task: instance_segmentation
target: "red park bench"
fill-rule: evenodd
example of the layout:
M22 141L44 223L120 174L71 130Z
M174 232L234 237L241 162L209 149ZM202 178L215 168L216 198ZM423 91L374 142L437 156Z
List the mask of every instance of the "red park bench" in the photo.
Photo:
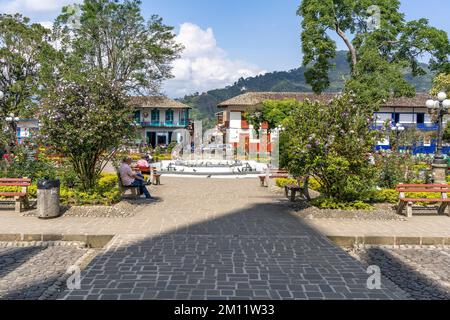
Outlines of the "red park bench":
M21 188L21 191L11 192L0 192L0 197L5 198L14 198L15 204L15 210L18 214L24 210L29 208L28 193L27 187L31 186L31 179L25 178L15 179L17 178L0 178L0 187L16 187Z
M396 189L400 194L399 199L399 203L397 213L402 214L406 206L406 214L407 218L412 217L413 212L412 211L414 203L440 203L438 211L439 214L445 214L446 209L448 209L447 215L450 215L450 206L449 208L450 199L446 196L450 191L450 185L446 184L401 184L396 187ZM433 199L419 198L408 198L406 193L440 193L442 197Z
M137 167L142 174L152 175L152 184L155 185L160 185L161 183L161 173L158 173L158 171L156 167Z

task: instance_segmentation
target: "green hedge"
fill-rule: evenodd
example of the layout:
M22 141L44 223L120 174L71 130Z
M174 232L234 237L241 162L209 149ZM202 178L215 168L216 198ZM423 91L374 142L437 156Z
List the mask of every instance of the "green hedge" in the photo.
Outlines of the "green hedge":
M331 198L320 198L322 197L311 200L311 204L321 209L345 210L373 210L374 208L373 206L369 204L362 201L346 202L341 202L335 199Z
M286 185L291 184L297 184L297 180L292 178L277 178L276 181L276 185L281 188L284 188ZM314 178L310 178L309 181L309 188L312 190L319 191L320 189L320 185L318 181Z

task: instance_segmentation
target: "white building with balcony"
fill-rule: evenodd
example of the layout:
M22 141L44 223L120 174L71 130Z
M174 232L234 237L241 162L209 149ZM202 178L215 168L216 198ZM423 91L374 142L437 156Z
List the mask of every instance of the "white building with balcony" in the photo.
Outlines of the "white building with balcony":
M157 146L165 146L169 145L173 138L174 131L178 129L185 129L190 125L189 112L191 108L189 106L163 96L150 96L148 97L132 97L131 102L135 110L135 121L140 127L140 137L142 142L155 148Z

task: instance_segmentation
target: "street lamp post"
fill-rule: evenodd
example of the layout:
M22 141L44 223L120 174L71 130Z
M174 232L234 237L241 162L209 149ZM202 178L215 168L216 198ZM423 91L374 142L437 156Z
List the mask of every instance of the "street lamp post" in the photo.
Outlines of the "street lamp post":
M12 113L7 117L5 119L6 121L10 126L13 132L13 137L10 144L10 147L14 147L14 146L16 143L16 139L18 123L20 119L17 117Z
M9 125L10 127L13 131L14 137L11 142L9 147L13 147L14 146L16 141L15 137L17 133L17 125L20 119L12 113L4 119ZM0 91L0 100L3 100L5 96L4 93L5 92Z
M446 183L446 179L447 169L448 165L443 154L443 126L444 116L447 114L450 107L450 101L447 97L446 92L440 92L437 97L437 100L431 100L431 99L426 102L426 106L430 112L436 111L438 116L438 139L436 152L434 157L433 166L433 174L435 183Z
M399 143L400 133L404 131L405 131L405 127L400 123L397 123L395 126L391 127L391 130L395 132L396 137L396 141L395 143L397 151L399 150Z

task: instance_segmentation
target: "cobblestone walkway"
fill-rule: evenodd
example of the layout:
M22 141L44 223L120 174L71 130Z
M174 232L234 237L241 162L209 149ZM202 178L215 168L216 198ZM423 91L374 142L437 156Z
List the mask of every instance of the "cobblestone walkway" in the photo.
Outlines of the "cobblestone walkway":
M376 265L380 267L382 274L392 281L399 287L409 294L413 299L424 300L450 300L450 247L415 247L411 246L393 247L388 247L372 246L374 247L361 248L352 253L366 265Z
M67 291L60 295L60 299L364 299L379 298L404 299L407 295L386 279L382 290L369 290L366 285L368 276L363 265L339 248L333 245L301 220L293 215L263 188L257 188L257 181L253 180L169 179L166 185L153 192L161 201L145 209L129 222L121 220L123 232L118 234L103 252L96 257L83 273L81 290ZM131 233L130 224L140 223L141 234Z
M88 251L76 246L34 246L20 247L10 243L0 243L0 299L15 300L36 300L42 297L47 290L65 274L68 268L72 265Z

